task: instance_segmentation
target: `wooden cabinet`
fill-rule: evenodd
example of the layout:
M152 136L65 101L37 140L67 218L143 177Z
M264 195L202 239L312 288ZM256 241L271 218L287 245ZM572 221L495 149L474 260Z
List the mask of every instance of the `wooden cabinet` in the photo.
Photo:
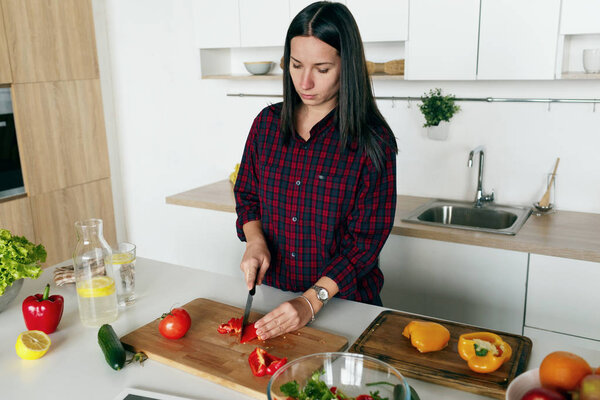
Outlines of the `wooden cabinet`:
M518 252L393 235L388 238L380 257L381 267L385 277L385 282L381 295L384 306L405 311L476 325L488 328L521 334L523 325L528 253Z
M600 321L596 316L597 306L600 302L600 263L531 254L530 258L529 277L525 324L529 327L538 328L558 332L590 339L600 340Z
M114 245L116 241L112 195L110 179L103 179L98 181L38 195L31 198L32 215L34 223L36 240L46 246L48 253L47 265L51 265L71 258L77 240L74 225L75 221L98 217L104 221L104 236L109 244Z
M596 0L562 0L562 4L560 26L560 33L564 35L581 34L593 34L600 33L600 2Z
M2 8L0 3L0 84L6 84L12 82L12 75L10 67L8 47L6 38Z
M360 31L363 42L406 41L408 36L408 0L372 0L368 1L360 0L346 0L346 4L352 13L356 21Z
M99 79L85 80L19 84L13 86L13 106L26 190L29 195L35 195L109 177L110 171Z
M241 46L248 47L283 46L285 41L286 32L289 25L289 5L288 1L274 0L241 0L239 6Z
M554 79L559 22L560 0L532 0L524 2L520 0L482 0L479 38L478 79Z
M410 4L409 38L406 45L406 79L423 80L434 79L457 80L472 80L476 78L479 21L479 0L458 0L454 1L438 0L413 0Z
M240 34L239 0L221 0L216 2L212 0L194 0L192 4L193 9L196 44L198 48L219 48L240 47Z
M97 59L91 0L64 0L58 1L36 0L1 0L7 39L10 44L9 50L14 82L33 82L99 78Z
M24 236L32 242L36 242L32 221L29 197L21 197L21 198L2 201L0 203L0 228L10 230L13 235Z

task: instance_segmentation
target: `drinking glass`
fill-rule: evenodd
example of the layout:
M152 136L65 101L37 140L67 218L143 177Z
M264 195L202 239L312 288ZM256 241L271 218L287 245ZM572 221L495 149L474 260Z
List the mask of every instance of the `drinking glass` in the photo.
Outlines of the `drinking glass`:
M112 261L117 290L117 297L119 306L123 307L131 305L135 302L135 274L136 252L136 247L134 244L127 242L120 242L113 250Z

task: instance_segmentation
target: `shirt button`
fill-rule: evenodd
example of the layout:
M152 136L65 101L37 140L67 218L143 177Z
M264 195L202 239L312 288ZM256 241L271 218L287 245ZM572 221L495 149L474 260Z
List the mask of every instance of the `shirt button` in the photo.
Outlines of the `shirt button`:
M292 219L293 222L297 222L298 218L294 216Z
M301 185L301 181L299 180L295 182L296 184L296 185L300 186Z
M309 149L308 148L308 145L304 145L303 148L305 150Z
M291 255L294 259L296 257L296 253L294 252L292 252Z

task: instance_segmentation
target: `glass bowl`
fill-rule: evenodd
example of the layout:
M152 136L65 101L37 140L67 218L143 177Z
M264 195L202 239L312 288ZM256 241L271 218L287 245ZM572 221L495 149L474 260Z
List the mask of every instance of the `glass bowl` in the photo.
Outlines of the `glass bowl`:
M375 358L359 354L339 352L330 352L328 353L318 353L298 358L286 364L271 377L267 387L267 396L269 400L283 400L288 399L288 394L284 394L281 390L281 386L290 382L297 381L299 390L304 389L309 381L317 379L324 383L329 389L335 388L336 393L343 392L346 396L355 397L362 395L368 395L372 392L379 391L380 398L407 400L411 399L410 387L404 377L394 368L386 363Z

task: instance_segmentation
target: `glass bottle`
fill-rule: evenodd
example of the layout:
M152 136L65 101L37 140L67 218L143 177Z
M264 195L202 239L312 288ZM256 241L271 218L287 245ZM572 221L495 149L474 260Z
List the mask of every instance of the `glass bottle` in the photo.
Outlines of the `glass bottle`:
M101 219L89 219L84 221L77 221L75 224L78 240L73 256L74 268L80 319L85 326L96 327L106 323L110 323L117 319L118 313L117 298L112 266L112 250L103 237L103 223Z

